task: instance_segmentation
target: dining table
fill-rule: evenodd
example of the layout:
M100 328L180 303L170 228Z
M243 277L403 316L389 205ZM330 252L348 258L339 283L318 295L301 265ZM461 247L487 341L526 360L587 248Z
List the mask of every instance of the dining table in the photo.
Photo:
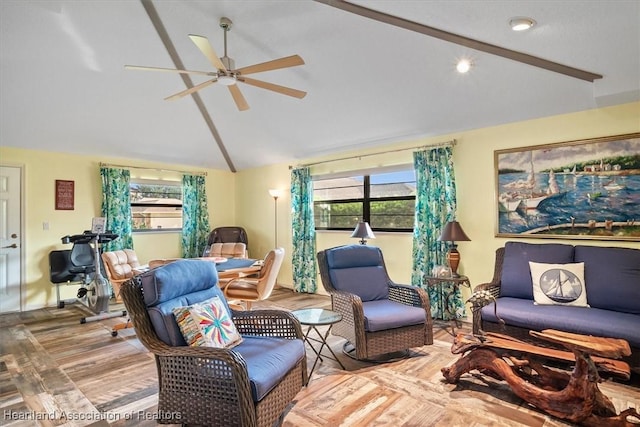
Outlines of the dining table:
M217 271L220 279L227 279L237 277L244 275L258 274L262 267L262 260L247 258L223 258L215 261Z
M192 259L211 262L215 263L219 279L230 279L242 276L253 275L261 271L263 259L239 258L209 257L196 257ZM154 268L175 261L182 259L183 258L168 258L164 259L157 259L149 262L149 268Z

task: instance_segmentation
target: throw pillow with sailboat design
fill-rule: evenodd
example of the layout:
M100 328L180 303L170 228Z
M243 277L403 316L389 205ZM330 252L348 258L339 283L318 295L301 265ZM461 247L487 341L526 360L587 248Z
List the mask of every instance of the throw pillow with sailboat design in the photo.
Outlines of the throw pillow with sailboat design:
M584 278L584 263L556 264L529 262L530 269L533 285L534 303L540 305L567 305L588 307L585 283Z

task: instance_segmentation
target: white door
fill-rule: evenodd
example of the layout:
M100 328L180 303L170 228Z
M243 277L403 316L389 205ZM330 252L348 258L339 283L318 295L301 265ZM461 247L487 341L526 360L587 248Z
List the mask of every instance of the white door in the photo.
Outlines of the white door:
M0 313L21 311L21 201L21 169L17 167L9 167L1 166L0 171Z

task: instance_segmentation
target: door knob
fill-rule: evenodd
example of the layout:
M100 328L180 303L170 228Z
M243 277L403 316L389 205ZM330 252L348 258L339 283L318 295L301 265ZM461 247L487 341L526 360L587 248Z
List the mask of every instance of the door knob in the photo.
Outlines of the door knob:
M3 249L6 248L17 248L17 244L14 243L14 244L7 246L2 247Z

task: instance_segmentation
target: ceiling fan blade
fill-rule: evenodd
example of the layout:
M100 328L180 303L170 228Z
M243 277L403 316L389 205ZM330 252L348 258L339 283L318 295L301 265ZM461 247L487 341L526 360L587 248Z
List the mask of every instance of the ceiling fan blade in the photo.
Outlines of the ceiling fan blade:
M237 78L238 80L247 84L269 90L282 94L301 99L305 97L307 93L306 92L279 85L241 76Z
M207 87L217 82L217 78L212 80L206 81L202 83L180 92L170 96L164 99L165 100L170 101L178 99Z
M246 100L240 90L236 84L228 86L227 86L237 106L237 107L240 111L244 111L249 109L249 106Z
M226 68L222 62L218 57L215 51L207 38L203 36L195 35L189 35L189 37L199 49L209 60L214 67L219 70L227 71Z
M304 60L298 55L294 55L285 57L270 61L241 68L235 71L244 75L249 74L285 68L296 66L304 64Z
M130 70L156 71L173 72L187 74L195 74L209 76L217 76L217 72L210 72L200 71L186 70L165 68L153 67L139 66L129 65L125 65L125 69Z

